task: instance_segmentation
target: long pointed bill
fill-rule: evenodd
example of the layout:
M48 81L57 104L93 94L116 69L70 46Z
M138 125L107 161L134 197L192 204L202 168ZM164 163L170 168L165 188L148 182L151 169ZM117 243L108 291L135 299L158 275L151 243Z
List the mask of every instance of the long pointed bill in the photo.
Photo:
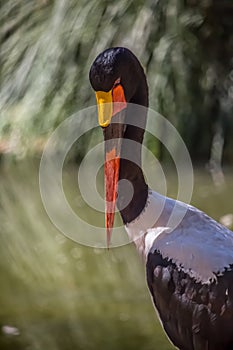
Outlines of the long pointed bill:
M105 143L105 165L104 169L105 179L105 193L106 199L105 214L105 218L107 234L107 248L110 244L114 220L119 176L120 162L121 147L123 135L126 103L123 87L119 85L115 88L107 92L100 91L96 92L96 96L98 107L98 113L99 123L103 128ZM111 123L111 118L116 115L114 123Z
M118 186L119 173L120 165L120 152L121 138L113 140L110 140L105 143L105 164L104 168L105 180L105 185L106 207L105 218L107 234L107 247L109 247L111 239L112 231L114 223L115 210ZM112 141L114 141L115 145L113 144L111 145Z

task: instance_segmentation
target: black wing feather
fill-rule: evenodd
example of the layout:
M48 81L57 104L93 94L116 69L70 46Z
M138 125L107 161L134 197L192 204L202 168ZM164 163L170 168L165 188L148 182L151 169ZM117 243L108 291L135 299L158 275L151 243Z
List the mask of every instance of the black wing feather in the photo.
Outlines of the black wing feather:
M148 285L155 305L157 309L164 328L169 338L179 349L186 350L233 350L233 269L228 269L220 276L216 276L217 280L207 284L198 283L186 273L184 272L168 259L164 259L157 250L153 253L149 253L146 268Z

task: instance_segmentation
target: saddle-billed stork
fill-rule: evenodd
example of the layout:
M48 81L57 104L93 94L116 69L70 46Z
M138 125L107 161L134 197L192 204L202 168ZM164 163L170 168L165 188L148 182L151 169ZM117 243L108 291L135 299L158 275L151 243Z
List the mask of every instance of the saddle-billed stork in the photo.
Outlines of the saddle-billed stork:
M175 346L183 350L212 350L233 349L233 232L222 226L204 213L189 205L163 196L149 189L145 181L141 165L141 147L147 115L145 107L140 114L130 112L130 105L135 104L148 107L148 89L146 77L143 68L134 54L128 49L121 47L114 47L106 50L97 56L91 67L89 76L91 84L96 93L99 123L103 130L105 142L105 170L106 216L107 241L109 245L114 219L115 202L116 202L128 235L133 238L138 249L145 256L146 266L147 283L164 328L168 336ZM167 225L168 218L176 203L177 210L185 210L186 214L177 227L172 228ZM129 150L127 140L135 141L139 147ZM140 118L140 127L133 125L131 118ZM163 209L161 215L157 218L157 208L163 201ZM127 195L131 190L132 197L129 202ZM118 185L119 180L123 180L124 186ZM152 226L151 219L153 215L156 219Z

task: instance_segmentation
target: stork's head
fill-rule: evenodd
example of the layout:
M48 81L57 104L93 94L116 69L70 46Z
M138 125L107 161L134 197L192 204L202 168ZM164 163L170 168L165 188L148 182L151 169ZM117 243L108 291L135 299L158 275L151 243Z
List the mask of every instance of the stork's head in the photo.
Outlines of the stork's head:
M115 206L116 201L119 176L120 162L122 139L125 137L126 127L127 102L148 106L148 94L145 76L142 68L137 58L130 50L120 47L108 49L101 53L94 61L91 67L89 75L90 81L92 86L95 91L98 108L98 116L99 124L103 129L105 144L105 182L106 204L106 216L107 244L109 245L114 220Z

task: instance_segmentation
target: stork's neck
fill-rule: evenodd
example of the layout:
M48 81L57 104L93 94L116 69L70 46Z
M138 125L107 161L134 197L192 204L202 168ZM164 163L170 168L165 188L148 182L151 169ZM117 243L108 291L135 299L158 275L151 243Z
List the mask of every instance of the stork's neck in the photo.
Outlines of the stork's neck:
M141 71L141 80L137 90L129 103L140 105L147 108L138 108L134 105L128 105L127 109L126 122L127 126L122 143L122 148L121 156L119 180L117 205L119 209L124 224L129 223L135 219L142 211L145 207L148 195L148 187L145 181L141 166L141 151L147 115L148 99L148 89L146 79L142 68ZM133 126L135 120L139 121L140 127ZM125 181L119 181L121 180L127 180Z

